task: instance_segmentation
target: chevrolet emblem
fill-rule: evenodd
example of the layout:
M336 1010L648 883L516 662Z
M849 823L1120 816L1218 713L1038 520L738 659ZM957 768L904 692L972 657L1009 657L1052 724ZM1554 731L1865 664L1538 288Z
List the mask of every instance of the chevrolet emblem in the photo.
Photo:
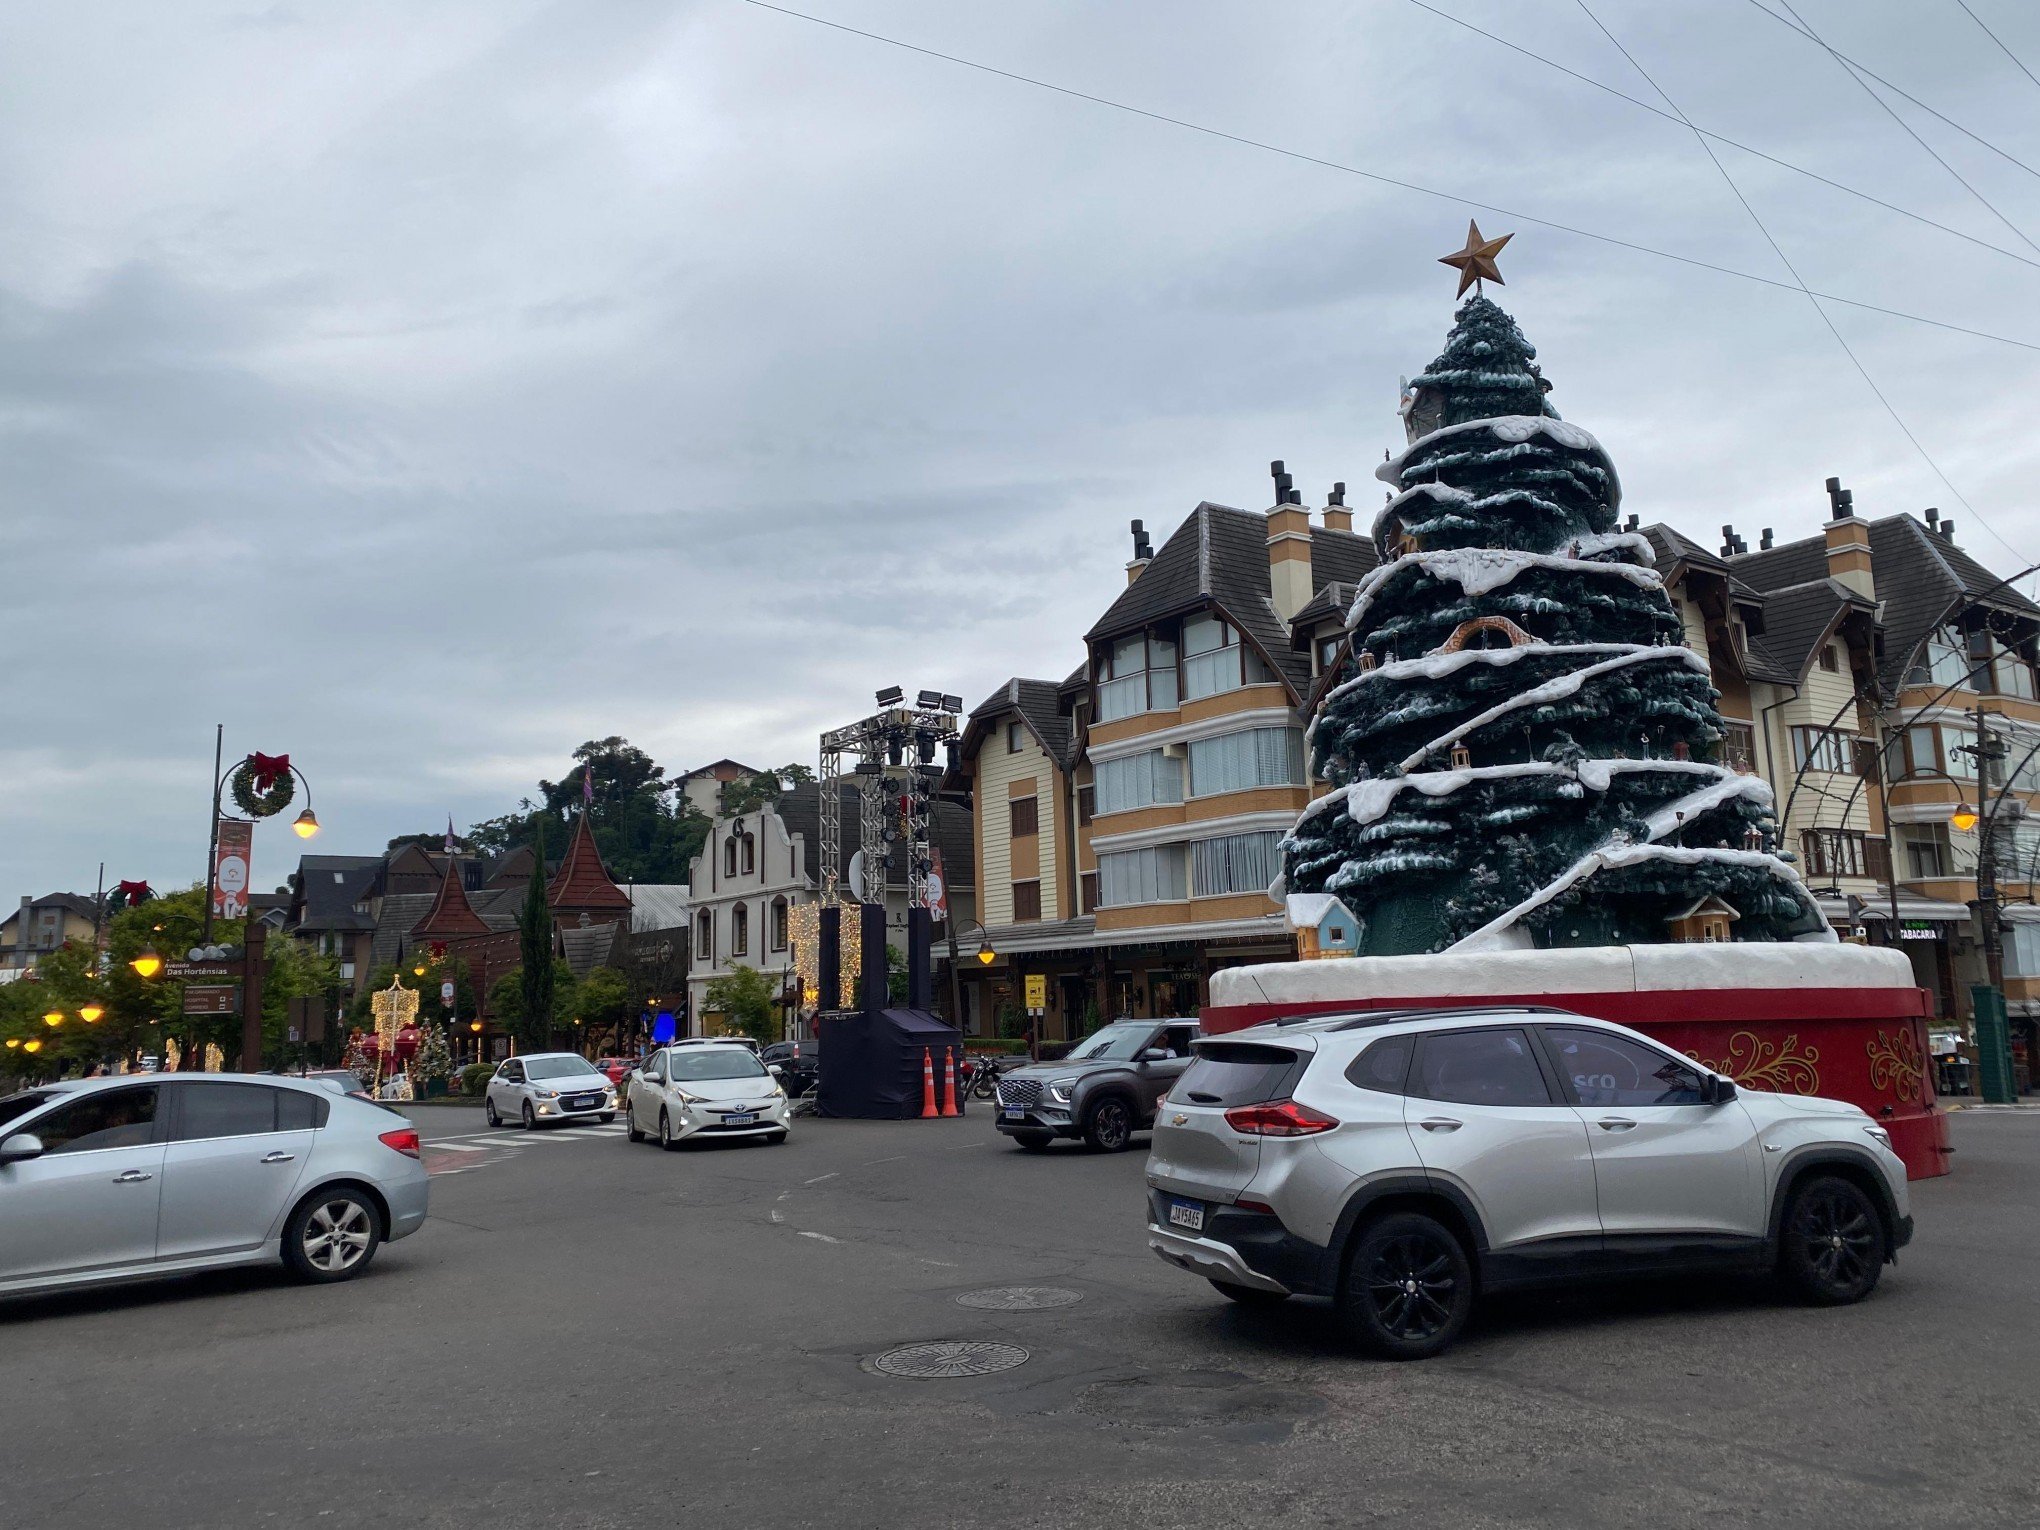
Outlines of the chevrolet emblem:
M1176 1114L1172 1116L1172 1125L1178 1126L1182 1126L1187 1124L1189 1118L1183 1114Z

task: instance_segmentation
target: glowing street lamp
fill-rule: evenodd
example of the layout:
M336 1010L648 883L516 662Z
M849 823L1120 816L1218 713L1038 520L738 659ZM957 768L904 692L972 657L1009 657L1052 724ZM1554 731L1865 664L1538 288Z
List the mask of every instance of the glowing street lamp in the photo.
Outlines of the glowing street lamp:
M145 947L138 955L131 959L130 965L135 972L145 980L154 978L161 972L164 964L161 955L151 945Z
M10 1037L6 1039L5 1044L6 1048L11 1050L21 1047L22 1043L19 1038Z
M1965 802L1958 804L1950 814L1950 822L1953 827L1962 832L1974 831L1980 821L1980 815L1977 809Z
M46 1025L54 1028L60 1025L65 1017L60 1009L53 1009L45 1013L42 1017Z
M29 1053L37 1052L43 1047L40 1039L31 1038L22 1043L22 1050Z
M308 839L318 833L320 826L313 810L309 806L293 821L293 831L302 839Z
M79 1017L88 1024L97 1022L104 1013L104 1006L94 1000L81 1005L78 1011Z

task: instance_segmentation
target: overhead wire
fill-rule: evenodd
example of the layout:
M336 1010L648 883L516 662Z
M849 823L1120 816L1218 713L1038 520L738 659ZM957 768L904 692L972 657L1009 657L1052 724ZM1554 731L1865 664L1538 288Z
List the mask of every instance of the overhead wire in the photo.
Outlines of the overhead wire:
M2039 270L2040 261L1986 240L1785 159L1690 122L1680 124L1712 140L1966 242ZM1518 54L1675 124L1681 120L1670 112L1433 5L1424 0L1408 0L1418 9L1472 32Z
M1928 467L1956 499L1999 544L2023 562L2030 561L1984 518L1960 491L1902 417L1827 312L1703 134L1693 129L1695 138L1749 218L1753 222L1880 404ZM1693 126L1679 106L1624 44L1604 25L1585 0L1576 0L1577 6L1689 129Z
M1152 121L1479 211L1484 211L1573 236L1792 293L1808 292L1804 286L1534 215L1517 209L1425 185L1138 106L882 34L764 0L742 0L747 5L927 57ZM2039 353L2038 343L1817 290L1810 294L1842 305Z
M1747 1L1775 21L1825 49L1840 62L1881 85L1974 142L2039 180L2040 171L1878 74L1859 62L1829 45L1794 15L1791 19L1780 15L1761 0Z
M1975 24L2036 87L2040 87L2040 77L2036 77L2031 70L1976 13L1965 0L1954 0Z
M1830 53L1861 89L1931 157L1981 205L2019 239L2040 254L2040 247L2020 229L1904 119L1886 101L1809 26L1802 22L1807 35ZM1788 0L1779 1L1796 21L1800 19Z

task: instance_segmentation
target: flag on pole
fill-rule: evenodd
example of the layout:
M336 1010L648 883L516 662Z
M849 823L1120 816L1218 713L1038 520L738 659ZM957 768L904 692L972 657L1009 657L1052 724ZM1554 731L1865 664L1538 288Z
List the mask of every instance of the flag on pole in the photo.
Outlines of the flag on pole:
M592 808L594 797L592 781L592 774L589 768L584 765L583 770L582 793L584 808Z

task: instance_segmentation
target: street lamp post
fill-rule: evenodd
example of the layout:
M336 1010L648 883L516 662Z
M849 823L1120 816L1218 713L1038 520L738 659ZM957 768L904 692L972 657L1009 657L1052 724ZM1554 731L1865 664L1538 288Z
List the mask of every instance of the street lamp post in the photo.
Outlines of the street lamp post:
M223 769L220 762L223 725L219 725L216 733L215 784L212 796L208 843L206 887L203 914L204 926L201 944L210 944L217 876L218 842L222 794L229 778L244 767L257 768L259 761L268 759L250 753ZM279 756L267 763L281 766L304 787L306 804L291 826L300 839L308 839L318 832L319 824L311 803L311 790L308 777L285 756Z

